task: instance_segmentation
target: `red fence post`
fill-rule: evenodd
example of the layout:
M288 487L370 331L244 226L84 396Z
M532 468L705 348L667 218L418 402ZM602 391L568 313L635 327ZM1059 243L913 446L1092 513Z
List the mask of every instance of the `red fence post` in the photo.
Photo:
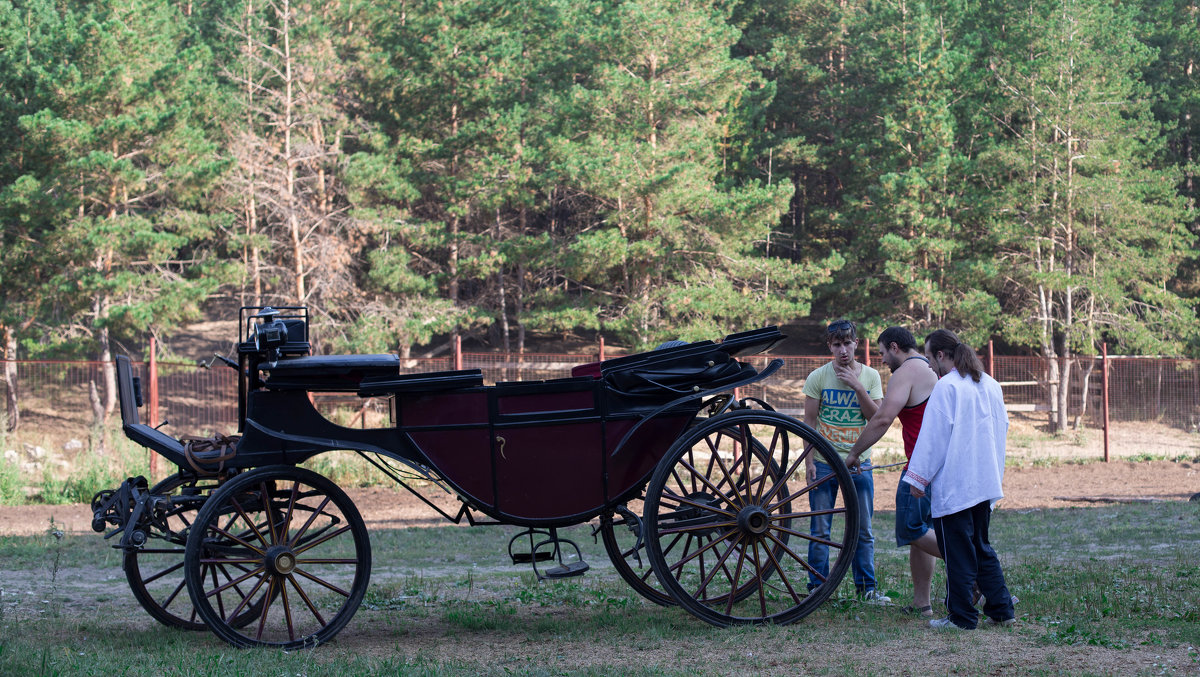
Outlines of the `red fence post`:
M864 356L864 360L863 365L870 367L870 358L871 346L869 341L863 341Z
M605 361L605 343L602 334L599 338L599 361Z
M1109 462L1110 458L1110 429L1109 406L1109 386L1108 382L1109 366L1107 347L1107 342L1102 343L1102 376L1101 380L1102 392L1103 441L1104 457L1104 462Z
M148 407L149 423L151 427L157 428L159 424L159 394L156 349L156 338L151 335L149 343L148 391L149 399ZM150 449L149 466L151 477L156 479L158 468L158 454Z
M461 335L455 335L454 360L454 370L463 370L462 346Z
M994 366L994 340L989 339L987 347L987 373L994 378L995 377Z

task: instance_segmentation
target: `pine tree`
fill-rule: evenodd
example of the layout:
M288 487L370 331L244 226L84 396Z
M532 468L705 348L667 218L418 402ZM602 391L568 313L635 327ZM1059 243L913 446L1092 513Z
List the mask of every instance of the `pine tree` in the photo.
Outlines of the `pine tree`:
M1138 78L1155 54L1137 40L1131 9L1093 0L1072 0L1050 3L1035 0L1007 14L995 38L991 67L1006 104L992 111L1004 124L1008 142L991 159L1002 173L1005 190L1004 217L996 219L1003 245L1000 256L1006 312L1002 334L1012 343L1035 346L1047 362L1054 427L1065 430L1075 355L1094 355L1101 340L1115 341L1128 351L1175 352L1194 330L1195 314L1167 285L1193 242L1182 222L1183 204L1175 190L1180 175L1171 168L1156 168L1152 161L1160 155L1163 137L1160 125L1153 118L1148 91Z
M42 68L48 71L67 54L70 64L39 110L19 117L18 126L31 159L13 185L24 195L54 195L55 202L36 212L38 260L44 263L37 320L49 336L86 344L99 360L110 362L113 341L140 332L169 333L177 322L192 315L221 279L217 270L204 266L203 243L212 236L213 222L201 209L205 190L224 168L194 113L193 101L205 99L205 48L193 44L184 25L168 2L110 2L58 7L62 25L77 27L73 32L62 32ZM115 406L115 377L109 368L98 413L103 417Z

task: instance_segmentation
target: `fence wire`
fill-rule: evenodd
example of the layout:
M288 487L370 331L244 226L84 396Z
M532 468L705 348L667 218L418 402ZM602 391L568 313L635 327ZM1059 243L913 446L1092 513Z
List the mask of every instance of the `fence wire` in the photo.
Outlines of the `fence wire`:
M106 402L106 364L98 362L14 361L0 371L0 396L6 404L13 392L21 430L55 430L85 436ZM1191 432L1200 431L1200 360L1109 356L1108 385L1110 420L1118 422L1155 422ZM237 426L237 373L219 364L207 370L192 363L158 362L159 419L174 436L232 432ZM401 373L416 373L460 368L482 370L486 382L537 381L569 377L574 366L597 361L598 355L463 353L459 365L453 357L401 360ZM1007 405L1015 411L1045 412L1048 416L1058 408L1058 398L1050 397L1067 362L1050 365L1045 359L1029 356L994 356L991 373L1003 385ZM828 356L754 356L742 358L762 370L772 359L783 359L783 368L766 380L739 389L739 397L755 397L786 413L799 416L803 409L803 383L809 373L829 360ZM1080 416L1087 425L1097 427L1102 423L1103 367L1101 359L1087 357L1072 359L1067 401L1069 422ZM318 396L318 407L324 412L353 403L354 395ZM143 380L143 395L148 398L146 364L133 365ZM1 375L10 373L15 365L14 384ZM365 403L358 405L364 413L370 407ZM0 405L0 416L5 416L7 407ZM881 368L885 384L889 370ZM106 415L119 417L118 410Z

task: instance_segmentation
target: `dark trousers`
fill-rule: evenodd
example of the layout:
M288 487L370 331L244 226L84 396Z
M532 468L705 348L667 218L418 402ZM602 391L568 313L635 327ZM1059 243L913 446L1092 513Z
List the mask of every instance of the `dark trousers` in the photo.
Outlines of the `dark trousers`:
M986 601L983 613L996 620L1005 620L1014 617L1015 613L999 560L989 542L990 506L986 501L965 510L934 519L934 528L940 550L944 557L947 574L947 589L946 602L950 620L959 627L973 629L977 626L978 612L971 603L973 586L977 584Z

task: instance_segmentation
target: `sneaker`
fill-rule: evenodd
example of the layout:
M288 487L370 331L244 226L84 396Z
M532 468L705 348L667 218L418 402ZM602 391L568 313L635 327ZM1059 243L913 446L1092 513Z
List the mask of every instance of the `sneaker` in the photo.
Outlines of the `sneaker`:
M985 617L983 621L984 625L999 627L1008 627L1014 625L1017 620L1014 618L1009 618L1001 620L994 619L990 617Z
M935 629L960 630L965 629L953 623L949 617L944 618L929 620L929 627Z
M882 606L886 606L891 604L890 598L876 590L872 589L863 594L860 599L867 604Z

